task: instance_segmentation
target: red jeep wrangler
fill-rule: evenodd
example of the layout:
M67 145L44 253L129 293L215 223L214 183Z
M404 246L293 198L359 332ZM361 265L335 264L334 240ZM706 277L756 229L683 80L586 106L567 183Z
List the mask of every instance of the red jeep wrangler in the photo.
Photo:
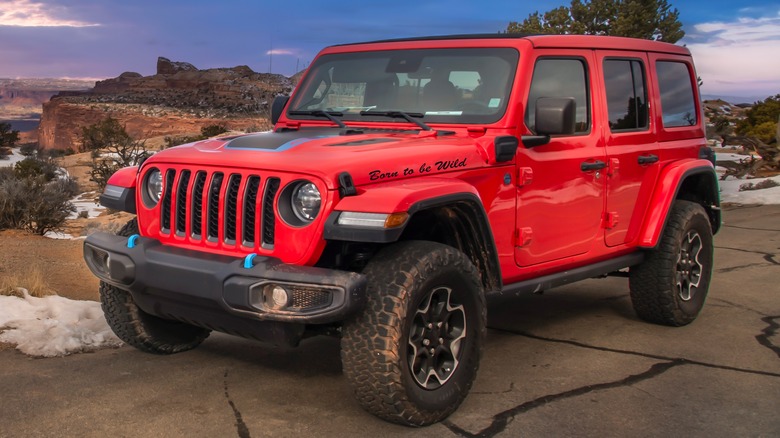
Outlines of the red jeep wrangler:
M611 274L627 275L633 305L640 318L660 324L685 325L697 318L706 297L713 264L713 234L720 226L719 196L712 152L706 148L696 74L687 48L652 41L590 36L517 36L500 34L407 39L328 47L319 54L290 98L277 98L271 110L275 131L207 140L162 151L137 167L122 169L111 178L100 200L105 206L138 214L117 236L97 232L85 239L84 257L92 272L102 280L100 294L108 323L123 341L144 351L167 354L194 348L214 330L283 345L297 345L306 335L329 334L341 336L343 370L363 408L384 419L410 425L426 425L446 418L464 400L475 378L486 332L486 298L537 292L574 281Z

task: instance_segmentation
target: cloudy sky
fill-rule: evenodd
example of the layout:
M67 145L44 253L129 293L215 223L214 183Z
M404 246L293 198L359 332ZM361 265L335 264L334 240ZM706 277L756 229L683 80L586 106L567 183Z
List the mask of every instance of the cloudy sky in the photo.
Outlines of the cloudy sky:
M200 68L225 67L248 65L256 71L290 75L310 62L320 48L333 44L389 38L460 33L492 33L505 29L509 21L519 21L535 10L545 11L569 2L565 0L538 0L534 2L511 0L396 0L392 2L357 0L292 0L288 1L214 0L0 0L0 77L56 77L99 78L114 77L125 71L153 74L158 56L191 63ZM668 0L680 12L686 35L682 42L693 52L699 74L704 81L702 93L737 96L764 97L780 93L780 3L776 0Z

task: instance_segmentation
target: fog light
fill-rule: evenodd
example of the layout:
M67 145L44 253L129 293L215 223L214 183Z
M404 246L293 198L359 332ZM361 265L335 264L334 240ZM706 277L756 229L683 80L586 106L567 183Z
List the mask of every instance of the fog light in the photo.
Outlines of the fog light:
M290 298L288 291L283 287L279 285L269 285L265 287L264 301L264 305L269 308L276 310L282 310L289 306Z

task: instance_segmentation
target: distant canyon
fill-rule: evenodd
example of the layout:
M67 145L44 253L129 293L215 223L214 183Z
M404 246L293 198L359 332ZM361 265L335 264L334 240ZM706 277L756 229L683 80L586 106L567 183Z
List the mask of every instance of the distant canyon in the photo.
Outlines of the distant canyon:
M82 129L110 116L118 120L132 137L139 139L161 136L191 135L199 133L201 128L210 125L221 125L231 130L252 131L270 128L269 116L270 106L275 96L290 93L296 80L281 75L258 73L245 66L201 70L189 63L172 61L161 56L157 61L157 74L146 76L127 71L117 77L96 82L64 79L0 79L0 121L9 121L19 131L34 130L22 135L23 141L36 141L45 149L77 150Z

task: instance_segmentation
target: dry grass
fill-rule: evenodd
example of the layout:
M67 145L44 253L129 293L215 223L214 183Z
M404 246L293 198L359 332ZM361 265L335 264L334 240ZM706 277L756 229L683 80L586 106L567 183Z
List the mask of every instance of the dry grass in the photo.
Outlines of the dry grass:
M48 286L42 270L39 266L32 266L22 272L4 275L0 281L0 295L14 296L23 297L20 287L26 289L29 295L36 297L40 297L57 294Z

